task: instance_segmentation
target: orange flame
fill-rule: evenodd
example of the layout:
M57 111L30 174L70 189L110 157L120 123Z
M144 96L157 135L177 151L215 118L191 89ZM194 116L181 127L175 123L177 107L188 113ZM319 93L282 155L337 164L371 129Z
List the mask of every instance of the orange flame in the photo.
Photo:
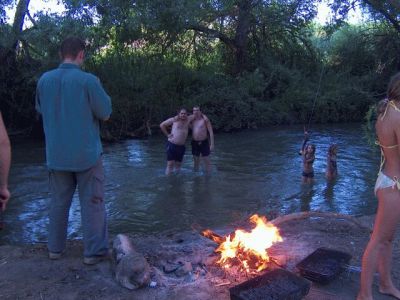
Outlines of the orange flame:
M202 230L202 235L212 240L218 244L220 244L224 242L224 238L221 236L215 233L208 229L207 229L203 231Z
M236 230L233 238L229 235L220 245L215 251L221 253L221 257L218 262L220 264L225 268L230 268L234 260L240 261L242 267L248 272L254 268L259 272L265 269L269 260L267 249L271 247L274 243L280 242L283 240L279 233L278 228L270 223L268 223L265 217L260 217L256 214L250 218L250 222L257 226L250 232L246 232L242 230Z

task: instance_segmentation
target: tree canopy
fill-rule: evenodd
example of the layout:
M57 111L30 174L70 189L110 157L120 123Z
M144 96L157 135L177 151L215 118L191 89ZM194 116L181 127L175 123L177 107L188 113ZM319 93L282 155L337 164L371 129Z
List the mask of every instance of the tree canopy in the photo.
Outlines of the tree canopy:
M3 66L0 71L0 85L1 109L9 128L16 130L33 128L35 113L33 108L36 82L42 72L55 67L59 64L58 47L62 39L70 35L76 35L85 39L89 45L87 58L84 68L100 77L106 89L112 95L114 112L111 121L104 130L117 137L141 133L142 128L150 129L181 106L200 105L212 120L217 130L229 131L244 128L254 128L278 124L305 124L311 122L335 122L360 121L374 103L383 97L388 79L399 69L400 6L398 1L348 0L327 0L333 15L332 23L324 26L314 22L320 0L120 0L63 0L66 10L60 15L41 12L32 15L29 9L30 0L0 0L0 57ZM362 24L351 25L346 22L346 15L356 6L362 9L366 18ZM13 24L6 23L5 8L13 5L17 8ZM27 21L32 25L23 26Z

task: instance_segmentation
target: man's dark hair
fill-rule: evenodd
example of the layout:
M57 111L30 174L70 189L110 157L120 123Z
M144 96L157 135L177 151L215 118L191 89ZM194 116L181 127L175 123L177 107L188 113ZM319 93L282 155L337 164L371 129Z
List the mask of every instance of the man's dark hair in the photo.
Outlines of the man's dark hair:
M62 59L69 58L75 59L80 51L85 50L85 43L82 39L75 37L69 37L65 39L64 39L60 47L60 55Z
M187 114L187 109L185 107L181 107L178 111L178 114L180 114L180 112L184 110Z

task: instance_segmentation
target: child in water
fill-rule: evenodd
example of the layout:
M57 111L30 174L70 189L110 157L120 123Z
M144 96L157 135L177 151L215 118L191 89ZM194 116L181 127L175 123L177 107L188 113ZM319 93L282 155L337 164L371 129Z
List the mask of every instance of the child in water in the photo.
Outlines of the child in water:
M303 183L310 183L313 181L314 175L313 163L315 159L315 153L316 149L315 145L311 144L307 144L308 140L309 140L307 131L305 131L304 135L304 140L300 153L302 155L303 161L303 166L302 179Z
M337 176L337 150L338 148L336 144L333 144L329 146L328 150L327 159L326 178L329 180L335 179Z

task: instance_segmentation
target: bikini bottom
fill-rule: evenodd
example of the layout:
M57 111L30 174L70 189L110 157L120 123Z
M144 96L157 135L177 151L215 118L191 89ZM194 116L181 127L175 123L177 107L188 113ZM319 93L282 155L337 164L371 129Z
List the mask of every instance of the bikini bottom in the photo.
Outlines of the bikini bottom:
M302 175L304 177L309 178L313 178L314 176L314 172L312 171L308 172L304 172L303 170Z
M377 178L374 190L376 196L377 191L380 189L382 189L390 187L394 188L396 187L399 191L400 189L400 185L399 178L398 180L395 176L393 180L390 176L385 175L381 170L378 174L378 178Z

